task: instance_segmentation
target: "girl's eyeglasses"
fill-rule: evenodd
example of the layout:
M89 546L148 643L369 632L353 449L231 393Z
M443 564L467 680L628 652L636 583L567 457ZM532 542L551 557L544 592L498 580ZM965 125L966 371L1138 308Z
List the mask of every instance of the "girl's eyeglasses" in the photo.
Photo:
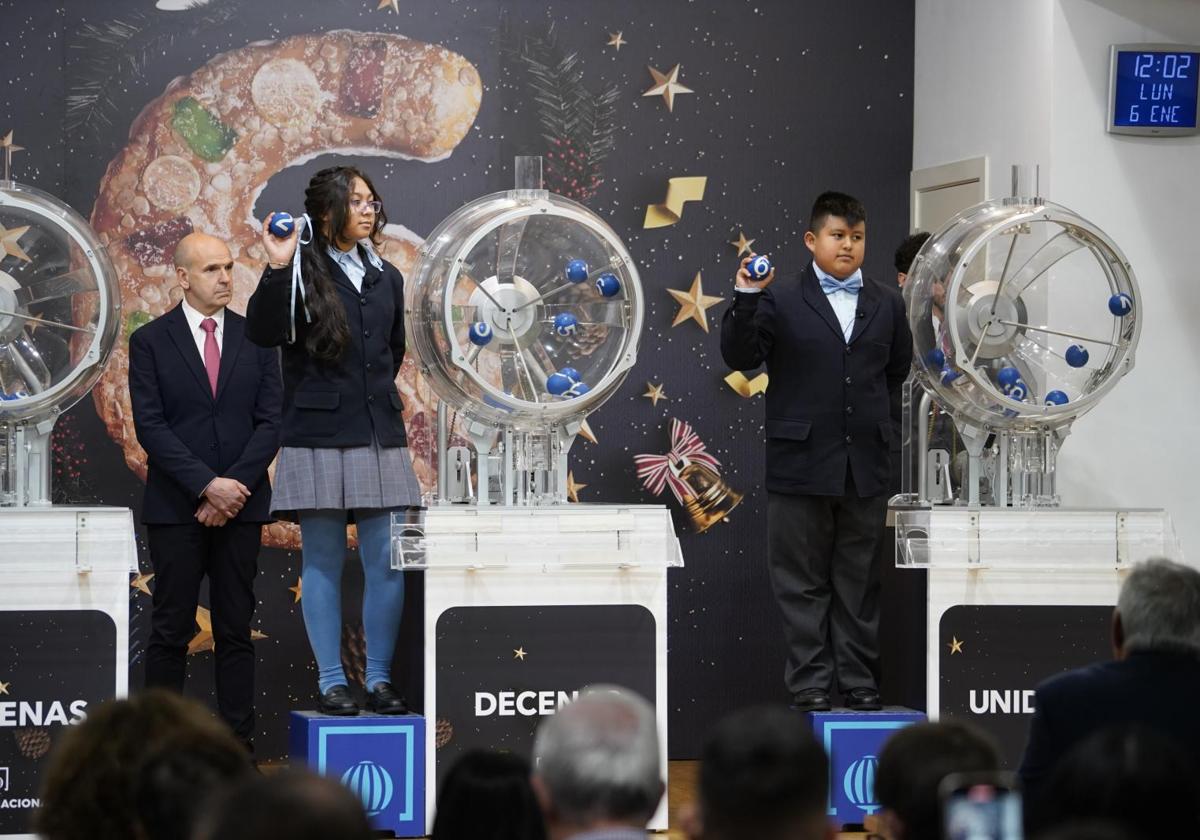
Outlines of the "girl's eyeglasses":
M351 200L349 203L349 208L356 212L363 212L369 208L374 214L380 212L382 206L382 202L377 200L368 201L366 200Z

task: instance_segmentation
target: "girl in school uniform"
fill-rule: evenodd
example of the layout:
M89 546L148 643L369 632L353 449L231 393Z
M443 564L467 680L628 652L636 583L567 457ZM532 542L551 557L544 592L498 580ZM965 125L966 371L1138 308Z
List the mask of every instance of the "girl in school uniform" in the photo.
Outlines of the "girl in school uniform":
M408 452L400 397L394 382L404 356L403 279L397 268L380 257L377 248L387 217L369 177L355 167L339 166L317 171L305 192L305 209L309 222L282 239L269 232L270 217L264 222L262 243L270 261L247 307L247 336L258 345L281 347L284 399L281 448L276 466L272 514L299 522L302 534L303 616L318 668L320 712L341 715L358 714L340 658L341 620L340 588L348 523L356 523L365 584L362 612L367 646L366 677L369 710L385 714L406 714L408 705L391 684L390 667L402 614L404 591L403 573L390 567L390 520L392 512L420 505L420 490Z

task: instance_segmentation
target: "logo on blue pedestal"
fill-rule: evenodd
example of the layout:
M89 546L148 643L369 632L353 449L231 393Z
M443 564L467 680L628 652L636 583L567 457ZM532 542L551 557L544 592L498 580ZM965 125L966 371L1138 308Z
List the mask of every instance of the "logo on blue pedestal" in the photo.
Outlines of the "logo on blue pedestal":
M873 815L883 807L876 800L875 782L878 766L878 756L885 742L895 731L925 718L924 714L903 710L891 712L865 713L847 712L815 713L810 716L812 728L824 746L830 761L830 773L827 814L835 819L840 827L861 822L864 815Z
M399 716L392 721L377 717L345 718L328 718L307 713L293 713L293 741L298 732L303 734L304 742L293 746L293 756L302 755L318 773L340 781L360 799L375 828L395 832L398 837L424 836L424 822L421 804L424 794L424 760L420 748L424 738L424 721L414 716Z
M874 787L878 761L874 755L866 755L850 764L843 777L843 789L849 802L869 815L873 814L881 807L875 800Z
M364 761L357 763L341 776L341 782L357 795L363 804L368 816L375 816L382 812L391 803L394 787L393 779L386 769L372 761Z

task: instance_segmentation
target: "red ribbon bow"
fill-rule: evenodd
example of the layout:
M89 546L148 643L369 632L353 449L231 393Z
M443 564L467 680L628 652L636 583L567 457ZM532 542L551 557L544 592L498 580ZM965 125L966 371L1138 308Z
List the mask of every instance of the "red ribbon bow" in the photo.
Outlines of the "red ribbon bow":
M656 495L661 494L665 486L669 486L678 501L682 503L686 496L692 495L691 488L679 477L682 470L691 463L701 463L717 471L721 462L705 451L705 445L689 424L672 418L670 431L671 449L666 455L639 454L634 457L638 476L646 488Z

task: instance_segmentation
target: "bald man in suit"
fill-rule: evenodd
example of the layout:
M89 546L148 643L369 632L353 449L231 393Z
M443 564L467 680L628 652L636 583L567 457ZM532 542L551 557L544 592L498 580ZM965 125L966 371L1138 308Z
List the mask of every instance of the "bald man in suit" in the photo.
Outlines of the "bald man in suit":
M202 578L208 576L219 714L251 750L254 725L253 680L255 657L249 633L255 604L253 588L262 524L269 522L270 487L266 472L279 447L281 384L277 351L260 348L244 338L244 318L226 308L232 297L232 256L222 239L194 232L179 242L173 260L183 299L175 308L132 333L129 344L129 387L137 437L148 456L148 472L142 512L155 574L150 641L146 652L146 685L183 691L188 643L193 637Z

